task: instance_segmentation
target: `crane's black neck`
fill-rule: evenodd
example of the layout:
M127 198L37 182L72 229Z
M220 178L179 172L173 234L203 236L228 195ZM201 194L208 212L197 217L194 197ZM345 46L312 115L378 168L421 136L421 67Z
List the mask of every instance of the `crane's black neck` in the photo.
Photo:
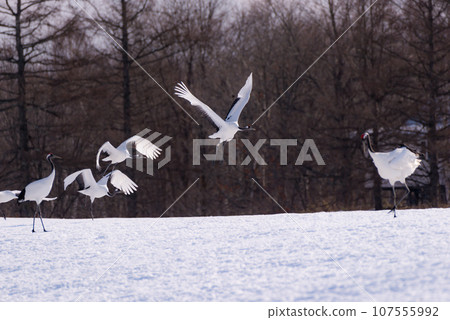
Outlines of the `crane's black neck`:
M47 161L50 163L52 171L56 170L55 169L55 167L53 161L52 162L51 157L47 157Z
M115 189L113 193L110 193L108 190L107 195L109 197L113 197L117 194L123 193L122 192L122 191L118 189Z
M370 151L370 152L374 153L375 152L373 148L371 138L369 134L367 134L367 144Z

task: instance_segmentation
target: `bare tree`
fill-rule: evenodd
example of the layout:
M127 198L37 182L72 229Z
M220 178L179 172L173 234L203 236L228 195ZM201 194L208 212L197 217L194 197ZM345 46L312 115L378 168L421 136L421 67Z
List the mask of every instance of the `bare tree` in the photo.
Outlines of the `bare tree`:
M369 10L354 27L351 32L355 50L354 60L355 64L354 72L358 79L358 87L363 94L360 102L365 104L367 110L365 116L367 129L372 129L373 145L376 150L393 148L391 137L398 142L402 137L399 129L407 120L393 95L400 91L399 87L401 67L387 51L399 42L399 37L390 23L389 17L393 17L395 10L390 2L381 2ZM375 210L383 209L381 180L375 166L369 164L372 171L370 179L373 183ZM356 12L358 16L363 14L371 4L361 0L356 2Z
M0 4L0 13L2 17L0 27L0 33L4 38L4 42L8 50L2 54L1 60L14 66L10 71L3 74L8 79L16 81L15 88L11 88L10 97L2 101L8 104L15 104L17 111L17 120L16 125L19 137L18 150L18 160L23 183L27 182L30 178L29 153L32 142L29 126L28 113L31 106L45 109L45 106L33 106L33 98L27 93L27 80L31 77L35 77L41 72L39 66L42 61L46 59L46 47L48 43L62 37L73 29L76 19L74 18L64 21L56 21L55 17L59 11L56 1L42 0L24 1L18 0L14 1L6 0L4 4ZM14 48L8 46L8 41L13 40Z
M449 63L450 35L450 27L448 13L450 6L448 1L442 0L413 0L405 2L398 2L397 6L402 13L403 18L396 21L397 30L403 34L402 40L407 45L399 51L393 51L393 54L405 63L405 77L403 83L404 92L400 95L406 102L408 106L407 111L411 120L421 125L426 137L426 150L428 155L429 173L429 184L428 193L432 206L438 206L440 199L444 198L439 189L440 179L439 157L442 164L448 161L448 153L442 152L440 147L444 141L448 141L449 105L449 80L448 76L450 69Z

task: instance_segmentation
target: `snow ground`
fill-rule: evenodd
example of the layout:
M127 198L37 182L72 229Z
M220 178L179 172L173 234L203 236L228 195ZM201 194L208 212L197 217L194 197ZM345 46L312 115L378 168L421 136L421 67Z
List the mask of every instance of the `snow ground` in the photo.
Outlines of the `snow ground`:
M364 211L222 217L114 219L80 220L44 219L48 232L44 234L38 221L35 235L31 233L32 218L11 218L0 221L0 301L373 301L450 301L450 209L426 209L422 210L400 210L396 219L384 212Z

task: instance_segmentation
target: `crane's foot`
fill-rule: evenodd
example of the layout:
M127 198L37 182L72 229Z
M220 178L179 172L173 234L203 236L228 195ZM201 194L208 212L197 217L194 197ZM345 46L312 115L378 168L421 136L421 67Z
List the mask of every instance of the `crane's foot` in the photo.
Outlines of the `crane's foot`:
M388 213L389 215L392 211L394 214L394 218L398 217L396 215L396 207L393 207Z
M42 231L47 232L49 232L45 229Z
M35 233L35 230L33 228L32 233Z

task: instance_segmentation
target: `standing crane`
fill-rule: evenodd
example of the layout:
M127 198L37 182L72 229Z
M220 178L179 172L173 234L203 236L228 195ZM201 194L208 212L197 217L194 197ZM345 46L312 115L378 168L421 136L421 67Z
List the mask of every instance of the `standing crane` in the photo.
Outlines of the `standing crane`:
M39 211L39 216L44 232L46 232L46 230L43 223L41 210L40 205L42 201L51 201L57 198L46 198L49 194L52 188L54 182L55 174L55 167L52 159L61 159L61 158L51 153L46 156L46 160L50 163L52 171L49 176L32 182L27 185L20 193L17 200L19 204L28 201L34 201L37 205L35 213L33 219L33 227L32 232L35 232L35 221L36 215Z
M417 152L405 145L403 145L389 152L375 152L372 146L371 138L368 132L365 132L361 137L363 143L364 153L367 158L370 155L382 179L387 179L392 187L394 206L389 212L394 212L394 219L396 216L396 208L405 198L410 192L410 190L405 180L408 177L413 174L413 173L420 164L423 159L423 155ZM398 202L396 201L395 184L398 181L406 186L407 192Z

